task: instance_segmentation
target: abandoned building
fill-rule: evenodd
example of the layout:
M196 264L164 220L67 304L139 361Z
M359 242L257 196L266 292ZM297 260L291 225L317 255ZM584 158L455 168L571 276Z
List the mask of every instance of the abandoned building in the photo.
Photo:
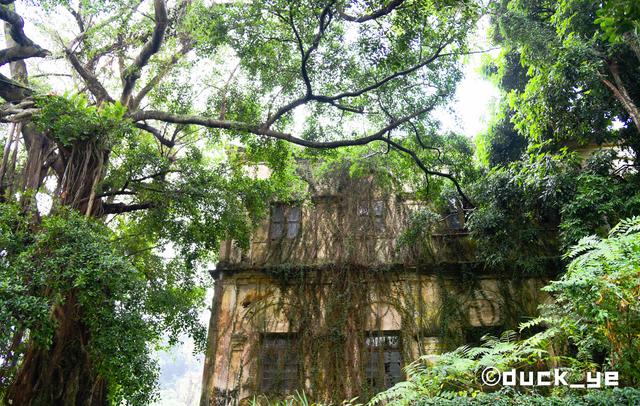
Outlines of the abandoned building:
M464 227L465 213L460 208L422 228L428 235L412 241L408 237L412 219L425 206L407 192L383 192L373 177L336 176L333 180L311 185L306 202L273 203L269 217L255 229L248 248L242 251L230 240L223 244L218 265L213 273L215 286L203 381L202 405L244 404L261 395L273 400L303 390L309 399L340 404L343 399L367 400L371 395L404 379L403 367L420 356L439 353L466 343L478 343L483 335L515 327L524 317L534 315L538 305L547 299L539 289L545 282L542 277L519 278L494 272L474 261L473 246Z

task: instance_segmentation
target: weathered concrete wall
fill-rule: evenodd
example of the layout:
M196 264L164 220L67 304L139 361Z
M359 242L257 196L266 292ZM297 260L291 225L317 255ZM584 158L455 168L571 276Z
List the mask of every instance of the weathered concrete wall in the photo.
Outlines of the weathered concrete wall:
M470 342L477 342L484 333L517 327L524 317L536 315L537 305L547 300L539 290L545 283L541 278L514 279L514 275L497 275L474 261L473 243L463 229L450 226L464 224L464 214L458 213L457 221L440 221L429 225L425 237L411 245L402 245L400 241L413 213L425 207L405 193L383 194L372 179L353 179L339 175L331 182L310 186L311 200L302 205L299 232L293 237L285 235L273 239L273 222L268 218L256 226L248 249L240 251L231 240L223 244L216 273L215 292L203 381L202 405L220 405L244 403L263 392L260 378L264 342L275 334L295 347L295 388L304 389L311 400L339 403L358 395L362 401L373 394L370 359L374 356L365 343L376 343L370 334L397 334L399 348L384 354L391 366L399 356L406 365L421 355L432 354Z
M400 332L403 362L408 363L422 355L436 353L443 349L450 349L469 341L469 333L491 331L491 327L504 328L514 327L523 316L536 315L536 306L547 298L539 291L544 281L537 279L514 281L487 276L466 280L454 275L443 276L406 270L373 275L364 269L349 269L337 271L333 269L307 271L298 278L289 277L286 285L278 275L270 276L262 272L243 271L228 275L222 274L216 283L220 292L217 314L210 338L211 347L206 360L208 371L204 382L205 404L233 404L246 402L261 393L259 374L260 338L269 333L293 333L302 339L296 348L300 360L298 386L315 400L338 401L356 396L368 397L364 375L363 347L367 332ZM352 293L339 297L345 290Z
M467 239L464 230L451 230L443 220L434 225L434 234L419 247L400 247L398 239L406 229L410 221L411 214L425 207L408 194L380 194L372 181L350 181L339 189L324 189L322 194L316 194L310 200L301 205L300 233L294 238L272 238L270 217L256 225L248 250L242 251L231 240L222 243L220 255L220 268L251 269L288 264L299 266L315 266L339 263L346 263L373 266L399 264L407 265L422 262L456 262L472 260L472 243ZM464 224L464 216L460 215L459 224Z

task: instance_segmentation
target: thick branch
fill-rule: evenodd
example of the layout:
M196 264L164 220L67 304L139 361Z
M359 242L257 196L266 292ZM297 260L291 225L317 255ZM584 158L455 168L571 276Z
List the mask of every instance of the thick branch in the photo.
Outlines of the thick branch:
M116 191L109 191L101 193L96 195L97 198L126 195L130 196L133 195L137 195L137 192L128 190L118 190Z
M638 131L640 132L640 110L629 94L620 76L617 63L615 61L608 64L610 71L615 82L615 84L605 78L601 79L604 84L613 92L614 96L622 105L631 117Z
M401 5L405 0L391 0L387 6L383 7L378 10L374 12L357 17L349 15L343 12L339 13L341 18L347 21L362 23L368 21L373 20L386 15L390 13Z
M323 9L319 17L319 24L318 31L314 37L311 45L305 52L302 40L295 26L292 12L290 16L290 23L295 35L301 55L301 72L305 85L307 95L311 95L312 91L310 79L308 73L308 62L312 54L318 47L322 38L332 19L331 7L332 7L335 1L331 1Z
M11 47L0 51L0 66L4 65L8 63L26 59L34 57L45 57L51 54L46 50L35 45L25 46L18 45L18 46Z
M168 24L168 20L165 2L164 0L154 0L155 20L155 27L151 38L143 47L139 54L131 65L127 68L123 79L124 83L122 94L120 100L123 105L128 105L132 93L136 82L140 78L143 67L146 66L151 56L158 52L162 43L166 29Z
M387 132L403 124L432 110L434 107L426 107L393 122L377 132L371 135L359 138L346 140L326 141L313 141L300 138L284 132L271 130L262 124L262 126L243 122L224 120L218 120L200 116L186 115L181 115L158 111L138 111L130 117L135 122L147 120L157 120L177 124L188 124L199 125L210 128L226 129L249 133L283 140L298 145L311 148L326 149L338 148L348 146L365 145L371 142L381 140Z
M66 52L67 57L71 64L81 77L83 79L89 90L97 99L98 103L106 101L110 103L114 101L100 82L95 75L94 75L85 68L79 60L77 56L72 50L67 48L65 52Z
M159 130L145 123L141 122L136 122L135 126L150 133L163 145L169 148L173 148L175 146L175 142L171 140L164 137Z
M157 111L140 111L131 115L132 121L157 120L177 124L188 124L199 125L212 128L235 130L282 140L305 147L319 149L332 149L350 146L360 146L379 141L384 142L396 149L409 155L426 175L440 176L452 181L458 192L468 206L474 206L463 191L460 185L453 175L428 169L415 152L385 137L392 130L432 110L433 106L429 106L401 118L393 121L383 128L371 135L353 139L330 141L313 141L300 138L288 133L270 130L264 126L253 125L241 122L212 119L200 116L179 115Z
M33 90L1 74L0 75L0 97L8 102L19 103L33 94ZM2 111L0 115L3 119L8 116L12 115L21 114L21 117L24 116L22 108L15 106L3 106ZM32 107L33 103L31 103L28 109Z
M5 35L7 44L7 48L0 52L0 66L13 62L17 62L26 59L34 57L45 57L51 54L50 52L42 48L27 37L23 30L24 26L24 21L21 16L13 11L14 6L10 1L0 3L0 19L5 21ZM15 78L21 80L19 75ZM12 66L12 75L13 71L14 66Z
M24 27L24 21L21 16L16 13L10 9L11 6L0 5L0 19L5 21L11 25L10 35L17 44L24 46L34 46L35 44L25 34L23 29Z
M114 203L102 203L103 214L119 214L149 209L154 207L156 205L151 202L140 203L136 204Z

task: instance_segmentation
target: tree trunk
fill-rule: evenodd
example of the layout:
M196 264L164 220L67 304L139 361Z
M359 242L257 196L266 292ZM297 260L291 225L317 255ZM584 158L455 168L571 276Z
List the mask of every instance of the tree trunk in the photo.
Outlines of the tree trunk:
M99 406L107 404L106 380L95 372L87 347L91 338L89 329L83 322L83 312L75 297L75 292L70 292L64 299L63 303L53 309L52 316L57 326L51 346L43 347L30 340L16 376L7 393L4 404L31 406L50 405ZM101 211L100 201L89 203L95 195L96 186L103 179L108 152L98 143L91 141L76 144L69 150L59 150L64 160L64 174L59 181L58 205L75 209L88 216L97 216ZM39 133L29 145L24 177L24 186L26 190L36 191L42 183L47 171L46 160L53 142ZM25 199L35 205L35 198ZM43 292L43 296L47 296L47 292Z
M15 406L48 406L53 405L72 406L99 406L107 404L107 381L96 372L87 348L91 340L89 328L83 323L83 311L72 290L50 314L56 326L51 345L40 346L32 339L20 337L25 343L26 347L20 359L17 372L3 399L5 404ZM103 179L109 153L98 139L77 142L69 148L59 145L45 133L37 132L32 124L20 125L26 153L26 161L21 178L22 191L21 202L23 209L33 214L33 228L37 230L39 219L36 194L49 174L57 174L58 181L57 194L54 198L54 204L72 208L88 216L98 217L102 214L101 201L95 199L96 188ZM9 64L13 80L26 85L28 81L28 74L25 62L21 60ZM5 38L8 48L17 45L9 33L11 26L5 22ZM6 178L10 162L2 162L2 175ZM17 136L13 145L17 150L18 142ZM41 292L45 298L49 292ZM13 191L21 190L12 186ZM4 159L9 158L5 151Z
M620 75L617 62L613 61L608 64L609 70L614 80L614 84L606 78L602 78L602 82L611 90L615 98L619 101L630 116L639 134L640 132L640 109L636 104L629 94Z
M86 349L89 338L88 328L82 323L82 312L77 303L74 295L70 294L62 305L54 310L54 317L58 324L52 344L47 348L43 348L31 342L25 354L20 368L12 385L9 389L4 402L8 405L43 406L47 405L74 406L98 406L107 404L105 381L92 370L92 364Z

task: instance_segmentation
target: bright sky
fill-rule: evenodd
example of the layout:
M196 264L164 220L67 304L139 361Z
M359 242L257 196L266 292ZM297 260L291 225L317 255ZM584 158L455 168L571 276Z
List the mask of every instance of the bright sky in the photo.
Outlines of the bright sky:
M488 121L490 118L492 106L496 104L500 97L498 89L490 82L482 78L478 71L480 64L480 55L473 55L471 60L465 66L463 79L460 83L456 92L455 100L450 107L452 111L441 111L435 112L441 121L443 130L449 130L463 134L468 137L472 138L487 128Z
M463 70L464 75L457 88L455 99L448 109L442 109L435 112L442 124L442 130L456 132L472 138L486 129L493 107L498 101L500 96L499 91L494 84L482 78L479 71L484 53L475 53L467 56ZM489 20L486 15L480 21L475 32L472 36L470 48L475 51L487 50L490 55L495 57L499 54L499 49L492 49L487 34L489 26Z

